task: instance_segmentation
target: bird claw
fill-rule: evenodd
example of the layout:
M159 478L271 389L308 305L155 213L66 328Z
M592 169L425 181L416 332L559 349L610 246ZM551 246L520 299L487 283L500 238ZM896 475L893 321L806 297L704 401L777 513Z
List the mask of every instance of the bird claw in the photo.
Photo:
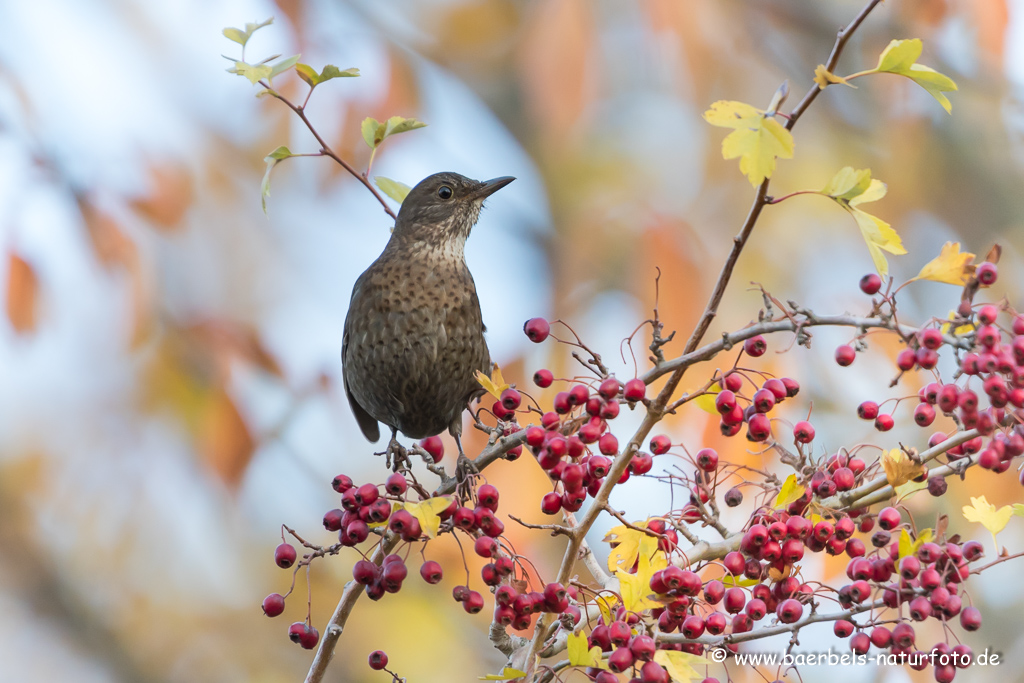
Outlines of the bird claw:
M460 453L456 467L456 488L458 496L464 500L470 500L472 495L475 481L479 476L479 470L474 461L468 458L464 453Z
M411 462L407 451L393 435L384 453L386 461L386 466L396 472L403 470L411 470Z

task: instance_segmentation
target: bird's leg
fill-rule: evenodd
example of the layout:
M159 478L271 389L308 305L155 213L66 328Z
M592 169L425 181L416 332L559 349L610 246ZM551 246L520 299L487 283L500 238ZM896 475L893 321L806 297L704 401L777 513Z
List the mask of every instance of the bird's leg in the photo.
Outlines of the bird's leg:
M470 459L465 455L461 442L461 433L453 433L458 448L459 454L456 469L457 493L462 500L471 500L474 480L479 476L479 471L474 461Z

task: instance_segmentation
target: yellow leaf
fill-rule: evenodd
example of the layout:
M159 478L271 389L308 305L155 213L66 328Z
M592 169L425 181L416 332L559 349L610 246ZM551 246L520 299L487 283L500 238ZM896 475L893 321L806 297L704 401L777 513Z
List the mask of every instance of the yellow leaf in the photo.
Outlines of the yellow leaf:
M953 332L953 334L958 336L968 334L974 332L976 328L972 322L958 326ZM942 334L949 334L952 327L951 323L944 323L941 327ZM958 317L957 312L951 310L947 316L947 320L953 321Z
M650 578L642 576L638 573L633 575L620 570L617 574L620 585L620 592L625 609L629 611L641 612L648 609L655 609L663 605L652 599L654 594L649 585Z
M964 285L974 273L975 267L972 263L976 255L968 252L960 253L960 243L946 242L941 250L940 255L925 265L913 280L929 280L956 285Z
M732 587L748 587L760 583L760 579L755 579L739 578L732 575L726 575L720 579L724 585Z
M502 392L511 386L504 381L500 368L496 363L490 378L478 370L475 374L476 379L484 389L498 400L500 400Z
M820 192L834 199L850 200L863 194L868 190L872 182L870 169L857 169L847 166L837 172Z
M512 680L526 676L526 672L510 667L505 667L501 674L489 674L481 677L477 680L494 681Z
M882 454L882 463L888 483L895 488L921 476L927 472L924 465L913 460L900 449L893 449Z
M951 112L951 103L943 93L958 90L953 80L929 67L915 63L922 51L922 44L919 38L906 40L893 40L882 53L875 71L892 73L904 76L913 80L937 100L947 112Z
M898 234L891 227L888 223L877 217L858 209L850 209L865 240L877 272L884 281L888 276L888 263L882 251L898 255L907 253Z
M871 178L870 169L857 170L850 167L843 167L826 185L820 192L832 198L841 206L851 213L862 233L877 271L884 280L888 275L888 263L882 251L898 255L907 253L899 236L885 221L858 208L860 205L876 201L884 197L887 191L886 183Z
M716 406L716 398L721 389L719 384L715 383L704 393L694 399L693 402L704 411L716 416L720 415Z
M402 503L402 507L415 517L419 521L422 531L429 538L436 538L441 520L439 514L449 507L452 501L451 496L445 496L428 499L419 503L409 502Z
M991 533L998 553L998 543L995 535L1004 528L1015 511L1009 505L998 509L987 501L985 495L978 498L971 497L972 506L963 506L963 515L968 521L980 523Z
M775 509L781 509L800 499L804 494L806 490L804 486L797 484L796 474L790 474L783 484L776 498L774 505Z
M924 543L931 542L934 537L933 529L929 528L922 530L918 535L916 540L912 540L907 530L902 528L898 544L898 556L900 558L916 554L917 552Z
M657 650L653 660L666 669L672 681L679 683L689 683L692 679L703 678L693 667L705 667L712 662L706 658L682 652L667 650Z
M800 570L800 565L790 565L786 564L781 571L773 566L769 565L768 572L769 578L774 582L779 582L791 576L794 576L798 574Z
M614 619L612 609L618 602L618 599L612 595L598 595L595 600L602 616L605 624L610 624Z
M814 81L823 91L828 85L835 84L842 84L853 88L857 87L848 82L846 78L833 74L823 65L818 65L815 70Z
M228 70L229 73L234 73L245 77L254 85L262 79L270 77L274 69L269 65L251 65L241 61L236 61L234 67Z
M624 525L620 525L609 530L603 540L605 542L618 544L610 550L607 564L609 571L613 573L622 570L630 570L638 560L641 540L648 535L629 528Z
M401 204L411 189L408 185L383 176L376 176L374 179L375 184L390 198Z
M794 147L793 136L775 118L745 103L730 101L717 101L704 113L704 118L713 125L735 129L723 140L722 149L723 159L740 158L740 169L755 187L759 185L774 172L777 158L792 158Z
M1024 504L1017 503L1011 506L1012 512L1013 510L1013 515L1017 516L1024 517Z
M579 666L588 667L607 668L602 660L600 647L596 645L588 649L588 644L586 635L582 632L568 634L567 643L567 653L570 666Z

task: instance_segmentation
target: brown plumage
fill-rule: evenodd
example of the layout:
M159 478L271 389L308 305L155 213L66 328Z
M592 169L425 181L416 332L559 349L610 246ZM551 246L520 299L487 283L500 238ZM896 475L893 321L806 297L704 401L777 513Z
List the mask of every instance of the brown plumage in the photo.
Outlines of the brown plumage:
M491 366L475 284L464 258L464 243L477 220L484 199L514 179L505 177L481 183L454 173L439 173L426 178L410 191L399 212L393 234L381 255L356 281L344 327L342 354L344 384L349 400L363 434L372 442L380 439L379 422L414 439L437 435L447 429L459 440L462 412L481 389L473 374L478 370L489 374Z

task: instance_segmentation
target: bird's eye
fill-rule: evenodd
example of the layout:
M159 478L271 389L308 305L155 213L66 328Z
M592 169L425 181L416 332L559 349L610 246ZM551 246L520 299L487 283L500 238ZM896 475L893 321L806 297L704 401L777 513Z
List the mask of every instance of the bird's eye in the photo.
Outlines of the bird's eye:
M442 185L438 190L437 195L442 199L446 200L451 198L453 194L453 191L451 187L447 185Z

